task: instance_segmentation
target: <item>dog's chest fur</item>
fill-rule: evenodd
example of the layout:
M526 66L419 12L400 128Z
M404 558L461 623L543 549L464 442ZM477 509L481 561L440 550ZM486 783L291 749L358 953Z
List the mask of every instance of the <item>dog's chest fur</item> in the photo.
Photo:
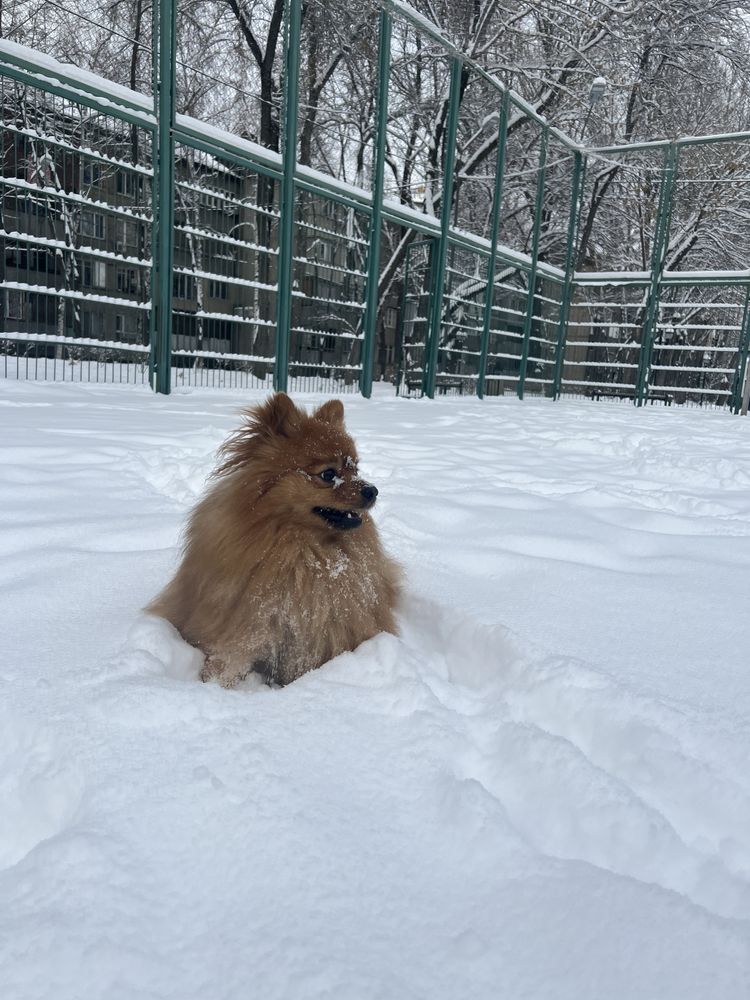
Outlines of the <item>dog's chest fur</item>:
M271 657L273 679L285 684L343 651L356 648L360 643L393 625L390 610L389 581L387 575L377 571L383 557L376 551L377 539L364 537L338 545L323 546L313 545L301 546L296 560L279 565L268 601L260 601L269 617L269 631L277 637ZM263 624L254 613L246 624L257 631ZM264 615L256 601L254 606Z

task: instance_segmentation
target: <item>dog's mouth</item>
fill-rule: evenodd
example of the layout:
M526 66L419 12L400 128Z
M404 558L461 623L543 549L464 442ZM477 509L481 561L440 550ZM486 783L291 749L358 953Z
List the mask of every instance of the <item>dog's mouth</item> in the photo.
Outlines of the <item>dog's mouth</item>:
M312 512L316 514L332 527L341 530L346 530L361 526L362 522L361 516L356 512L352 510L344 510L328 507L315 507Z

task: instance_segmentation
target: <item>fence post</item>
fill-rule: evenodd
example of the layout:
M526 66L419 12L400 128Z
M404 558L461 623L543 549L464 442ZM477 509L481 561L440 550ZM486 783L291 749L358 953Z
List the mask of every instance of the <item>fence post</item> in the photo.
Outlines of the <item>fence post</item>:
M374 159L374 172L372 188L372 208L370 220L365 309L363 321L363 348L361 362L360 389L363 396L371 397L378 308L382 206L384 193L384 168L387 131L388 98L390 63L390 50L392 19L389 14L381 9L379 29L379 60Z
M651 271L646 315L644 323L639 363L635 402L637 406L642 406L647 396L654 340L658 314L661 280L669 239L673 188L676 171L677 146L673 142L666 148L652 252Z
M403 360L405 315L408 296L408 287L411 256L414 244L407 246L403 282L401 306L397 328L396 361L396 394L400 395L401 382L404 375L404 367Z
M747 416L750 405L750 370L746 368L744 386L742 392L741 407L740 412L742 416Z
M491 215L491 223L490 254L487 266L487 279L483 315L483 323L480 346L480 359L476 390L478 398L483 399L486 375L494 292L495 265L499 233L499 226L503 187L509 104L509 93L506 89L502 96L499 116L496 167Z
M175 183L175 155L174 128L175 122L176 0L160 0L153 7L153 63L155 108L157 127L152 139L152 159L154 174L152 185L152 226L151 315L150 325L151 343L150 366L153 387L157 393L170 394L171 388L173 245Z
M289 348L291 329L295 194L295 175L297 151L297 130L301 21L301 0L288 0L285 38L286 46L284 58L284 118L280 209L276 315L277 319L276 350L274 373L274 388L278 391L286 391L288 382Z
M548 127L544 126L542 132L542 136L537 174L537 179L532 236L531 261L529 275L529 287L526 304L521 357L517 392L519 399L523 399L526 379L533 315L536 282L538 269L538 257L546 171L546 165L548 138Z
M156 127L150 132L152 173L150 198L151 208L151 264L149 274L149 294L150 300L149 323L149 384L156 392L156 379L157 361L156 357L157 339L157 296L158 274L158 217L159 211L158 188L159 177L158 168L158 120ZM152 34L151 96L155 115L157 110L158 78L158 5L152 2L151 19Z
M748 354L750 350L750 285L747 285L738 348L738 360L730 400L730 404L735 414L739 414L741 410L744 416L747 412L747 404L743 387L750 385L748 378Z
M434 283L430 303L425 372L425 394L430 398L434 397L438 353L441 325L446 263L446 255L453 195L456 137L458 124L462 67L461 59L455 55L452 60L449 99L449 105L446 132L441 213L441 231L437 243L434 272Z
M571 193L570 211L567 235L564 282L560 306L558 333L555 356L553 388L553 398L558 399L561 391L562 371L572 293L572 288L576 259L578 222L585 169L585 162L580 151L574 153L574 164Z

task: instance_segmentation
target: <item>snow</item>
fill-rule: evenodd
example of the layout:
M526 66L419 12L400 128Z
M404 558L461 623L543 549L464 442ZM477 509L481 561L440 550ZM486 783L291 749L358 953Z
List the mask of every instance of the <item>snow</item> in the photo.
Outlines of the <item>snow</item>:
M717 284L724 282L740 282L750 280L750 270L706 270L674 271L664 270L663 275L663 281L674 283L683 282L687 284L706 282ZM674 303L675 308L681 304Z
M63 63L46 54L3 38L0 41L0 60L39 73L42 78L54 84L73 85L83 94L100 91L111 98L113 113L117 113L118 106L128 109L137 108L143 116L144 124L156 124L152 114L153 102L151 98L121 85L105 79L89 71L70 63ZM100 98L104 106L109 105L110 101Z
M663 284L693 284L700 283L729 284L746 282L750 276L750 270L728 270L673 271L665 270L662 274L661 280ZM631 284L648 284L651 279L651 273L647 271L579 271L574 273L574 281L576 285L582 286L600 284L612 285ZM678 302L674 303L661 303L664 308L687 308L688 303ZM709 307L709 303L698 303L694 305L704 308ZM725 308L727 303L719 303L719 307Z
M648 284L651 279L651 272L645 271L640 272L632 271L615 271L605 272L583 271L574 273L573 279L576 285L582 286L598 284L616 285L633 283Z
M93 256L103 260L147 268L151 267L152 262L150 258L141 258L81 245L75 247L75 252L82 255ZM57 240L28 233L23 233L15 230L7 231L0 228L0 239L5 239L13 241L22 241L35 246L42 246L58 250L70 252L72 246L63 240ZM8 287L4 282L3 287Z
M260 144L195 118L181 114L176 114L176 127L188 136L192 135L210 141L221 147L225 146L231 150L235 150L253 163L259 162L280 172L282 167L282 158L280 154ZM218 160L211 163L214 169Z
M3 280L1 288L11 290L19 290L39 295L49 295L59 298L91 303L105 303L120 308L127 308L151 311L151 301L139 301L131 299L125 299L114 296L90 293L27 282ZM226 313L218 313L216 314L205 314L224 318L228 317ZM234 321L239 318L231 316Z
M386 545L407 569L408 591L400 638L382 635L284 689L270 690L252 678L234 692L197 681L200 657L166 624L139 611L170 576L183 523L241 406L263 394L186 390L161 398L139 387L0 382L3 433L0 481L0 580L4 627L0 680L0 983L12 1000L179 1000L444 998L566 1000L745 1000L750 984L750 634L746 606L750 580L750 443L745 422L724 412L515 398L408 400L376 386L373 400L343 396L365 477L381 490L375 513Z
M24 331L5 330L2 337L14 341L36 343L59 344L69 349L87 346L99 348L109 351L128 351L148 355L150 351L149 346L125 341L101 340L93 338L79 337L74 338L55 335L31 333ZM176 351L172 353L186 353ZM190 352L192 356L196 352ZM217 355L223 357L226 355Z

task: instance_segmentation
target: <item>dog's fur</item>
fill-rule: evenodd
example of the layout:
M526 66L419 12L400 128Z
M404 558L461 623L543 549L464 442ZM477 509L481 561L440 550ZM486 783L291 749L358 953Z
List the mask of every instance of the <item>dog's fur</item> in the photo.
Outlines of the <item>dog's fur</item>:
M367 512L378 490L358 478L356 446L345 430L343 404L333 399L309 416L281 392L245 413L245 424L225 443L213 486L190 517L182 562L173 580L146 610L170 620L188 642L198 647L207 655L202 679L217 678L223 686L231 687L253 670L269 681L284 685L378 633L396 631L394 615L400 592L400 569L383 551L375 525Z

